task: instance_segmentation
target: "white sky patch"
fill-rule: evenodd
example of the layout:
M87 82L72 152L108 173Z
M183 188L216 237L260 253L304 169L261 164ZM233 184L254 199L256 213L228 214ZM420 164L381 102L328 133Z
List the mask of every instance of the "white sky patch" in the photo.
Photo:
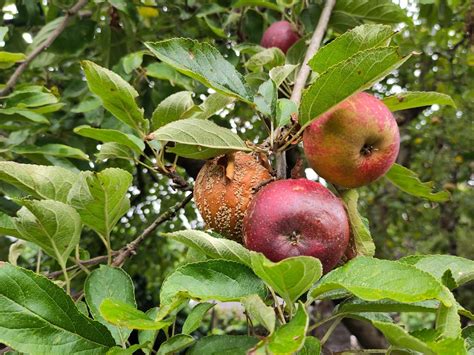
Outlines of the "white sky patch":
M25 42L29 44L31 44L33 41L33 39L30 33L23 33L22 36Z

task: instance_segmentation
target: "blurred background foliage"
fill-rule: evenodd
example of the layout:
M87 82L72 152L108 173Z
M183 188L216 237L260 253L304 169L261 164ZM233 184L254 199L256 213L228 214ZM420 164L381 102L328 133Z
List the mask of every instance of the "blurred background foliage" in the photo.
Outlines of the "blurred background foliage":
M209 94L205 87L157 61L146 51L143 42L176 37L188 37L211 42L243 73L249 72L241 63L252 53L252 45L258 44L264 30L272 22L285 18L295 23L302 34L310 34L318 20L322 1L250 1L268 6L235 6L246 1L226 0L177 0L171 1L149 0L95 0L88 3L53 44L30 64L12 94L3 98L0 113L0 153L2 159L30 163L59 165L73 170L100 169L112 166L123 167L134 174L134 187L129 191L133 206L113 233L112 246L117 249L131 240L158 215L183 198L183 192L175 189L167 177L154 175L127 159L112 159L109 152L117 148L110 144L98 145L96 141L79 136L72 131L81 124L130 131L101 107L100 101L88 90L80 65L81 60L88 59L114 71L130 82L140 94L138 100L148 118L158 103L174 92L190 90L195 92L194 100L197 105ZM437 189L446 188L453 195L449 202L438 204L408 196L382 180L360 190L362 211L368 218L377 247L376 257L396 259L409 254L446 253L472 258L474 254L473 237L474 194L473 159L474 133L472 121L474 109L474 9L468 0L399 0L407 21L391 15L374 19L347 15L344 11L334 12L325 40L326 44L343 32L361 23L370 21L390 23L400 32L393 39L406 52L419 52L399 69L374 87L375 94L382 96L406 91L437 91L451 95L458 108L432 106L428 108L397 112L402 139L399 162L418 173L423 181L433 181ZM74 4L74 0L0 0L2 26L9 28L0 42L0 51L28 54L41 44L56 27L65 10ZM182 261L188 251L180 244L166 241L157 234L140 247L139 256L132 258L124 267L134 278L141 309L156 306L159 287L169 271ZM247 105L236 103L211 118L219 124L229 127L246 139L261 142L266 133ZM176 218L161 226L159 232L204 227L193 205L189 204ZM85 230L81 242L84 257L102 255L106 252L93 232ZM46 152L36 148L53 143L65 144L89 154L90 161L59 152ZM29 243L18 261L22 266L34 268L37 252ZM179 171L191 184L200 162L183 161ZM474 304L474 292L465 287L459 290L460 302L472 310ZM2 196L0 200L0 210L11 215L19 208L16 204ZM15 68L14 63L1 63L0 83L5 83ZM7 259L12 238L0 238L0 259ZM277 12L269 3L276 6L295 5L293 12ZM22 109L35 114L23 115L7 113L8 108ZM54 261L43 257L45 268L58 269ZM340 0L338 6L351 6L351 0ZM296 57L302 55L297 46L290 54ZM306 168L308 178L316 178L315 173ZM266 73L251 73L253 80ZM42 116L51 123L42 122Z

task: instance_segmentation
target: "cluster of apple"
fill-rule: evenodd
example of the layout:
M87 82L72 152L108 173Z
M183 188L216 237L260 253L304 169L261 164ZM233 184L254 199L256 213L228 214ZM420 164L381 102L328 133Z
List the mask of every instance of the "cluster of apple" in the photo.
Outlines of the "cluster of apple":
M306 255L320 259L324 272L328 272L340 262L350 246L350 229L347 213L341 200L322 184L303 178L272 181L271 170L265 156L235 152L209 160L197 176L194 192L196 204L207 226L227 237L242 243L249 249L260 252L274 262L293 256ZM366 93L357 93L322 115L304 130L303 137L304 152L310 166L321 177L335 185L344 188L353 188L369 184L386 173L395 161L398 154L400 141L398 126L391 112L380 100ZM285 51L300 38L287 21L273 23L264 34L261 45L265 47L278 47Z

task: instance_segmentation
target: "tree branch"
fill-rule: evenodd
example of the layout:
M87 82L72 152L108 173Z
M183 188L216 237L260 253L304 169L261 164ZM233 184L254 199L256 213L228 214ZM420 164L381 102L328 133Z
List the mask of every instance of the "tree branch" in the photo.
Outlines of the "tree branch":
M291 97L290 99L298 105L301 100L302 92L305 86L310 73L310 68L307 64L309 61L315 54L319 48L327 28L330 17L334 6L337 0L327 0L324 7L312 37L302 65L298 74L296 78Z
M297 75L290 99L299 106L301 100L302 92L305 86L310 73L310 68L307 64L309 61L315 54L319 48L327 27L336 0L327 0L324 7L316 27L314 31L304 59L301 67ZM284 150L283 152L275 152L276 168L276 174L278 179L286 178L287 165L286 160L286 154ZM284 130L277 128L274 135L278 139L282 131L284 132ZM274 150L280 147L272 147Z
M64 30L67 26L72 17L74 17L79 11L82 8L88 3L88 0L79 0L76 4L69 9L61 22L55 30L49 36L46 41L32 51L29 55L16 69L12 75L7 82L4 88L0 92L0 96L5 96L13 89L22 73L26 70L30 63L42 52L52 44L55 40Z
M159 216L133 241L112 254L114 256L112 265L117 267L122 265L130 256L136 254L136 250L141 242L157 229L157 227L174 217L178 211L191 201L193 194L191 193L181 201ZM103 263L107 261L108 257L107 255L103 255L88 260L80 261L80 264L84 266L91 266ZM56 271L48 274L47 277L53 279L63 274L62 271ZM71 271L77 269L78 265L74 265L67 268L67 271Z
M118 267L122 266L126 259L132 255L136 255L136 250L141 242L153 232L154 232L157 227L175 216L178 211L182 208L186 206L187 203L191 201L193 194L191 193L180 202L162 214L143 231L141 235L121 249L116 256L113 261L112 265Z

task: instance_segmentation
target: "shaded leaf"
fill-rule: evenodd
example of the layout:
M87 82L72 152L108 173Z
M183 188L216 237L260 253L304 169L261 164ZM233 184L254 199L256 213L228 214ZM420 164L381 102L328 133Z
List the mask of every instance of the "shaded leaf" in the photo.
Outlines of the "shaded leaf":
M434 92L406 92L383 98L382 102L392 111L396 111L418 107L429 106L436 104L441 105L448 105L453 107L457 107L456 106L452 98L448 95L440 93Z
M114 326L107 322L100 314L99 308L103 300L107 298L111 298L116 299L128 304L133 307L136 307L134 288L133 282L128 274L124 270L104 265L101 265L99 269L96 269L89 274L84 285L84 294L91 313L95 320L99 321L107 327L114 338L117 344L125 344L131 332L131 330Z
M257 253L252 253L251 256L252 269L255 273L258 276L281 296L288 304L292 304L320 278L322 274L322 267L320 261L314 257L304 256L291 257L275 263L267 259L263 254Z
M209 303L199 303L192 309L185 321L182 328L182 334L190 334L194 331L198 329L201 324L203 319L206 314L215 304Z
M153 129L157 129L171 122L184 118L184 113L194 106L194 103L192 97L192 92L188 91L181 91L183 92L178 92L171 95L166 98L157 106L152 115L152 125Z
M249 70L254 71L261 71L264 69L269 70L275 67L282 66L285 62L285 54L279 48L275 47L270 47L272 48L267 48L255 54L249 58L245 65Z
M411 195L418 197L425 198L432 201L439 202L447 201L450 197L449 191L432 192L433 184L432 182L421 182L415 172L414 172L407 168L395 163L385 175L386 178L399 189Z
M180 72L197 80L219 92L236 97L248 103L252 103L252 95L245 84L241 75L220 53L217 49L207 43L203 43L190 39L171 39L153 43L149 42L145 43L152 53L162 61L172 66Z
M17 216L14 220L15 226L19 233L21 239L32 242L39 246L49 255L56 259L62 266L66 265L67 259L78 243L82 227L80 217L76 210L70 206L58 201L48 200L23 200L21 204L25 205L17 212Z
M357 254L358 255L373 256L375 252L375 245L372 239L368 225L368 220L360 215L357 204L359 195L356 189L350 189L342 193L343 200L346 206L346 210L347 210L351 227L352 237L353 238Z
M267 306L258 295L251 295L245 297L241 299L241 302L244 306L247 313L254 323L253 324L257 323L262 325L268 330L270 334L274 332L276 320L275 312L271 306Z
M349 31L344 33L328 44L319 49L315 55L311 59L307 64L315 71L321 73L334 65L346 60L353 55L357 53L371 48L384 47L388 45L390 40L394 33L390 26L375 24L368 24L356 27Z
M163 282L160 294L161 305L169 304L177 294L181 292L188 294L190 298L201 300L237 301L246 295L257 294L264 297L266 293L265 287L262 281L256 277L250 269L246 266L235 262L224 260L209 260L207 261L188 264L178 268Z
M131 134L127 134L117 130L111 129L106 129L94 128L90 126L86 125L82 125L74 128L74 132L79 135L85 137L91 138L103 142L112 142L127 146L135 152L139 154L145 149L145 145L143 141L139 138Z
M21 352L39 354L70 354L82 352L87 352L91 354L102 354L116 344L107 329L101 324L86 317L78 310L70 297L60 288L44 277L27 270L4 263L0 270L0 315L0 342L8 345Z
M84 224L94 230L100 235L104 237L109 236L112 229L119 220L128 210L130 206L130 202L126 194L132 182L132 178L131 174L124 170L116 168L109 168L97 173L89 171L81 172L78 180L75 185L71 188L68 198L69 203L76 208L79 213Z
M170 233L162 233L163 236L180 242L214 259L224 259L232 261L239 262L251 267L250 251L237 242L228 239L220 238L216 238L204 232L196 230L184 230Z
M297 65L289 64L285 64L287 65L278 66L273 68L269 71L269 75L270 77L274 82L277 87L279 87L290 74L296 69Z
M151 136L157 141L172 142L179 143L179 145L169 149L169 151L181 156L193 158L199 158L204 159L209 158L232 151L240 150L241 151L250 151L240 137L228 129L221 127L210 121L192 118L172 122L164 126L153 132Z
M77 175L66 169L59 167L28 164L22 164L14 162L2 161L0 164L0 180L12 185L24 192L38 198L57 200L62 202L66 202L68 192L77 179Z
M199 339L193 347L188 350L187 355L200 355L204 354L209 355L219 355L223 354L230 355L246 355L248 350L254 347L258 343L258 339L250 336L226 335L211 335Z
M361 256L350 261L345 265L334 270L324 276L309 293L311 297L315 298L327 291L343 288L360 298L369 301L375 301L386 299L407 303L435 299L439 300L449 307L453 306L451 293L445 287L432 276L412 266L395 261L383 260Z
M276 107L276 101L278 96L277 91L275 84L272 80L268 80L261 84L254 98L254 101L258 110L268 117L272 117L275 115Z
M309 319L303 304L299 303L297 311L291 321L277 329L274 333L268 340L267 346L270 352L274 354L291 354L296 352L302 348L305 342L305 335L308 327Z
M105 108L113 114L119 120L138 131L143 136L147 133L149 124L143 115L143 109L139 108L134 99L139 95L133 87L117 74L90 61L82 61L81 64L86 76L90 90L100 98Z
M285 126L285 125L290 123L293 115L297 115L298 111L297 105L292 101L288 99L283 98L277 100L276 107L276 126L279 127Z
M329 110L345 99L357 92L367 89L404 63L411 55L403 57L399 55L397 47L374 48L359 52L348 59L333 66L328 69L319 76L309 88L305 91L301 102L299 120L302 127L305 127L322 114Z
M156 321L147 316L145 313L137 309L131 305L115 299L107 298L101 302L99 309L101 316L106 320L112 324L130 329L153 330L161 329L172 324L172 321Z
M451 274L458 287L462 285L473 280L474 280L474 261L464 258L452 255L414 255L412 256L405 257L399 260L400 262L412 265L419 269L429 273L439 280L441 280L447 271L451 271Z
M30 146L26 145L18 146L12 149L14 153L23 155L34 154L48 155L67 158L71 158L83 160L89 160L89 156L79 149L71 147L66 145L60 144L47 144L40 146Z
M166 355L175 353L180 351L192 345L195 341L194 337L184 334L179 334L174 336L163 342L158 350L157 355Z

